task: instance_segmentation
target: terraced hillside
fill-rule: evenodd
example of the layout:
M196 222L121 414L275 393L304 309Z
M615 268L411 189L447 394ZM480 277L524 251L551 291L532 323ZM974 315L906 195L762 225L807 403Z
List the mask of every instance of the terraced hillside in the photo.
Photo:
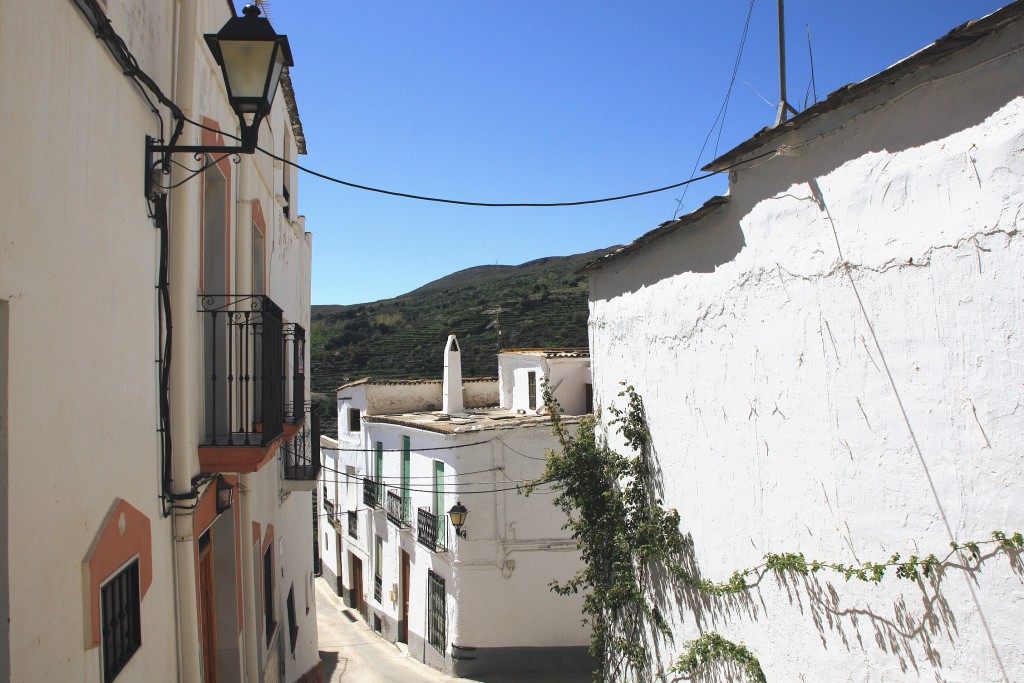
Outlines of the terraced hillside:
M397 298L347 306L313 306L311 342L313 392L323 404L321 415L333 415L333 391L344 383L358 378L405 379L441 376L443 344L450 333L458 335L462 352L463 376L495 376L500 328L502 348L587 346L587 278L575 271L608 251L604 250L571 256L544 258L517 266L483 266L460 271ZM333 421L324 423L324 433L334 433Z

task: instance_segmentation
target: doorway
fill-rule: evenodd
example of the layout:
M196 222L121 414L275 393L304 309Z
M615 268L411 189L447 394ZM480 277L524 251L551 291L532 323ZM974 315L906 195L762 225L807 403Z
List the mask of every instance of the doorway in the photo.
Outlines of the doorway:
M405 550L401 550L400 584L401 598L401 610L398 628L398 642L404 643L408 644L409 601L410 583L410 574L411 564L409 555Z
M362 561L350 552L350 577L349 606L365 616L364 612L365 606L363 600L363 580Z
M198 583L200 610L199 618L201 633L203 674L205 683L217 683L217 635L216 631L217 623L215 605L214 571L211 534L209 530L199 538L199 570Z
M344 556L342 548L342 537L339 531L335 531L336 541L335 550L336 548L336 558L335 566L337 570L336 583L334 590L337 595L344 595L343 576L343 564Z

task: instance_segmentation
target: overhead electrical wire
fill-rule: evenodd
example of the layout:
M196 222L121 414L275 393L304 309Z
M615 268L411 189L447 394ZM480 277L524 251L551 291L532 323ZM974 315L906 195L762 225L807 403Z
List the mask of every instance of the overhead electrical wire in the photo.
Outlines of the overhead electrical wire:
M653 189L597 199L557 202L484 202L443 198L382 189L342 180L311 169L257 146L257 150L268 157L318 178L355 189L397 197L429 202L475 207L496 208L549 208L583 206L624 200L658 193L684 186L733 170L745 164L776 154L777 150L770 150L715 171L680 182ZM185 121L193 125L206 130L219 133L236 140L241 140L238 136L207 126L184 116Z
M712 134L717 126L719 131L716 141L715 152L716 157L722 133L724 129L725 118L728 108L744 50L747 38L755 0L751 0L739 44L729 84L721 106L704 140L691 173L691 179L696 171ZM686 189L677 201L676 217L682 209L686 194Z
M544 479L546 480L524 482L513 486L469 491L457 491L458 495L472 495L511 491L520 491L528 487L544 485L557 481L553 479ZM391 484L385 486L381 481L381 485L389 489L432 494L445 493L445 489L408 487ZM342 475L348 478L365 479L362 476L341 471L322 465L321 469ZM484 483L469 482L465 484L457 482L450 482L450 486L477 485L483 485ZM493 482L484 482L488 485Z
M416 452L444 450L452 450L491 443L492 439L474 442L449 446L420 448L414 449ZM321 450L338 451L336 452L377 453L376 449L346 448L321 446ZM380 449L382 453L402 452L406 449L399 448L397 449Z

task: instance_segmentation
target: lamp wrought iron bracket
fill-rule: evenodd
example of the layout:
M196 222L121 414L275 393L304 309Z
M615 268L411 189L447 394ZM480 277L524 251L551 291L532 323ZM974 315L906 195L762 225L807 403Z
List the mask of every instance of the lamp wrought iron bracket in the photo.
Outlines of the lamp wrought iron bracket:
M167 174L169 170L168 157L174 153L187 153L192 154L198 159L207 154L221 154L227 156L231 155L254 154L256 150L256 140L248 140L243 129L242 146L194 145L169 145L159 144L150 136L146 135L145 176L145 197L151 198L166 191L156 180L156 174ZM158 154L161 158L157 159Z

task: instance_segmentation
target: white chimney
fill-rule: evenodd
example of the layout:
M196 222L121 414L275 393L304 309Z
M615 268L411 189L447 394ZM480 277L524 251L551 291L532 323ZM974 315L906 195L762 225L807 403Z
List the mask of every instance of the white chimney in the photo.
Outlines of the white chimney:
M462 385L461 354L455 335L449 335L445 349L442 404L442 412L449 415L464 412Z

